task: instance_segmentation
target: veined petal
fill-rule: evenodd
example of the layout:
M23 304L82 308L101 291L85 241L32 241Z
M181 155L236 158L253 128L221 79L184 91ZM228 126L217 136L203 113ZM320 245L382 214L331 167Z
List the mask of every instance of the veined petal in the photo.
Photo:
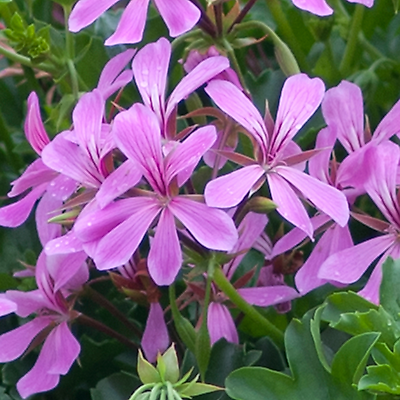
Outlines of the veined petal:
M46 132L41 118L38 98L35 92L31 92L28 98L27 103L27 116L24 125L24 130L28 141L36 152L36 153L40 155L43 149L50 141L50 140Z
M246 288L242 288L238 289L238 293L250 304L265 307L278 304L284 302L291 300L299 296L299 294L296 290L291 287L284 285L280 285L276 286L260 287Z
M133 160L128 159L109 175L103 182L99 190L96 194L96 199L100 207L103 208L113 201L116 198L123 194L128 190L136 185L140 180L142 176L142 173Z
M396 235L388 234L383 236L377 237L366 241L353 247L341 251L330 256L322 265L319 271L318 278L336 281L342 283L349 284L357 281L367 269L372 262L389 248L396 240Z
M325 260L331 255L347 248L353 247L353 243L350 232L347 226L343 227L343 228L336 224L329 228L328 228L319 240L307 260L296 274L295 280L297 288L302 295L307 293L315 288L331 281L323 279L318 277L318 271Z
M365 189L374 202L384 215L390 222L398 228L400 228L400 210L396 193L397 170L400 158L400 150L398 145L388 141L377 146L370 146L365 152L364 166L368 178L365 183Z
M371 140L377 143L381 143L386 140L390 139L394 134L399 136L400 132L398 121L400 117L400 101L398 101L386 115L382 120L376 129Z
M257 141L260 145L263 151L266 152L268 143L268 133L262 117L257 109L249 99L233 84L227 81L217 80L213 80L207 86L205 90L215 103L220 108L227 114L235 120L247 130Z
M190 30L198 21L201 15L200 11L194 4L187 0L153 0L158 10L165 22L169 30L170 37L176 37Z
M296 246L301 242L307 238L307 234L301 229L296 227L289 232L277 241L274 246L271 254L270 259L273 259L274 257L292 249ZM323 225L331 220L329 216L325 214L318 214L310 219L312 226L313 232L319 228Z
M216 131L214 126L206 126L196 130L183 142L178 145L173 151L169 153L166 159L165 172L166 170L166 182L168 185L176 175L182 171L188 169L192 172L197 165L204 153L211 148L216 139ZM191 174L187 173L189 177Z
M302 172L292 168L283 166L276 167L276 172L283 177L295 187L319 209L328 215L341 226L345 226L349 218L349 210L348 203L344 194L335 188L324 183Z
M148 204L127 219L112 230L99 241L94 258L96 266L99 270L105 270L121 266L128 262L131 257L143 238L152 222L161 210L160 205L153 199L147 198Z
M211 208L204 204L180 196L175 198L170 202L169 207L172 212L198 241L204 246L210 249L216 250L227 251L231 250L238 240L238 234L235 226L232 220L224 211Z
M239 340L238 335L235 324L231 315L229 311L225 305L215 302L211 302L208 307L207 320L207 325L210 337L211 346L220 339L224 338L229 342L238 344Z
M157 42L146 45L138 52L132 63L132 67L136 83L143 100L144 104L151 108L157 115L160 121L163 121L165 106L165 96L166 82L171 52L171 44L164 38L160 38Z
M119 89L123 87L131 81L133 76L132 71L129 70L123 71L126 65L130 62L134 55L136 51L135 49L128 49L109 60L103 69L100 76L97 87L101 93L104 99L106 99Z
M28 166L21 176L12 182L12 190L8 193L8 197L14 197L24 192L29 189L42 184L52 181L59 174L45 165L41 159L37 159Z
M7 298L6 294L2 293L0 293L0 316L8 315L9 314L16 311L17 309L17 304L11 300Z
M294 225L305 232L310 238L313 238L313 228L308 215L303 205L294 191L287 181L275 173L268 173L267 177L272 199L278 206L277 211L279 213L286 219Z
M93 211L79 217L75 223L74 228L77 237L84 242L88 242L100 239L114 229L120 224L128 219L133 215L145 209L149 206L156 204L156 200L148 197L135 197L119 200L112 203L102 209L94 209Z
M13 330L0 335L0 362L3 363L14 360L22 355L37 334L50 324L52 319L49 317L38 317Z
M322 112L329 128L342 144L348 153L354 152L365 144L364 135L364 122L363 101L361 89L356 85L347 81L342 81L338 86L330 89L326 93L322 105Z
M304 74L298 74L288 78L285 82L281 93L275 125L270 146L270 154L274 155L283 149L293 138L296 134L314 113L319 106L323 98L325 91L325 87L323 81L318 78L310 78Z
M151 247L148 257L148 267L150 275L156 284L160 286L172 284L175 278L178 273L182 263L182 254L173 215L167 206L161 213L157 226L154 238L151 243Z
M89 25L102 15L105 11L117 2L119 0L79 0L75 5L70 15L68 23L70 32L78 32L83 28Z
M207 205L211 207L228 208L236 206L246 195L256 183L264 174L264 170L260 165L256 164L254 165L246 166L226 175L216 178L208 183L205 189L205 198Z
M85 186L95 188L99 187L103 179L103 178L98 171L85 151L81 149L78 145L64 138L62 134L58 134L50 144L45 147L42 153L43 162L50 168L73 179L74 180L81 183Z
M155 114L148 108L141 104L135 103L129 110L119 113L115 118L113 127L116 144L126 156L132 160L137 162L143 173L153 187L153 189L165 194L163 177L164 173L163 164L163 159L161 149L161 135L159 123Z
M19 317L25 318L31 314L41 309L46 306L46 301L44 297L42 292L38 289L27 292L23 292L16 290L9 290L5 293L8 299L16 304L17 308L15 312Z
M158 353L163 353L168 347L170 342L167 327L164 318L164 314L159 302L155 303L150 303L150 310L146 324L141 343L146 359L152 363L156 361Z
M18 201L14 203L0 208L0 226L11 227L15 227L19 226L26 221L34 205L37 200L45 191L47 184L43 184L38 186L29 192L25 197Z
M146 21L147 11L149 3L149 0L131 0L124 10L119 23L115 32L106 40L105 45L128 44L139 43L142 39Z
M45 251L47 255L66 254L78 252L83 250L82 241L76 236L75 231L75 227L74 227L64 235L53 239L49 241L45 244Z
M97 165L100 159L101 153L101 143L100 145L102 123L104 114L104 100L100 90L96 89L91 92L85 93L79 100L72 114L72 117L74 125L74 131L79 145L82 150L86 152L88 158L92 159Z
M176 106L181 100L186 98L194 91L202 85L209 81L222 71L229 67L229 61L226 57L220 56L215 56L207 59L198 64L195 68L186 75L182 79L171 94L168 100L166 112L166 121Z
M329 7L325 0L292 0L293 4L300 9L308 11L316 15L320 16L324 16L331 15L333 12L333 8Z
M61 374L65 375L80 352L80 347L79 343L73 336L67 326L66 322L62 322L58 327L54 328L46 339L36 362L32 369L18 381L17 386L18 391L24 399L32 394L50 390L57 386Z

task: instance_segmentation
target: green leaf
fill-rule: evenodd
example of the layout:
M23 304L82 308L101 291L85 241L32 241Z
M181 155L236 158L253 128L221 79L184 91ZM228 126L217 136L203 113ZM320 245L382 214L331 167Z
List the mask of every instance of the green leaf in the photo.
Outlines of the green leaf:
M389 365L379 365L377 366L373 366L367 367L368 374L362 377L360 381L358 386L359 390L371 390L379 392L384 392L392 394L400 394L400 377L397 371L393 370Z
M293 319L288 327L285 336L285 343L291 376L265 368L242 368L231 373L226 381L227 392L233 399L248 400L257 400L266 399L270 400L293 399L330 399L334 400L367 399L372 399L373 395L363 392L359 392L351 383L341 380L329 373L321 362L321 356L314 345L320 341L319 335L316 335L316 323L319 319L321 311L316 311L311 310L300 320ZM358 348L356 352L359 356L359 362L353 363L354 371L350 371L351 379L358 374L358 367L363 361L364 354L360 355ZM369 346L364 346L368 349L373 348L369 342ZM340 364L340 357L336 363ZM344 348L344 352L349 349Z
M92 400L126 400L133 392L138 383L138 382L133 376L123 372L111 374L110 376L99 381L95 388L90 390Z
M177 382L179 378L179 365L177 355L176 353L174 344L172 344L162 356L166 366L166 371L164 379L167 381L171 382L173 384Z
M350 385L354 383L357 384L364 372L365 367L372 349L381 334L373 332L368 332L349 339L339 350L334 357L332 364L332 375L344 383Z
M400 293L399 289L400 285L400 260L396 260L396 261L389 257L384 263L382 267L383 276L380 288L380 303L383 308L391 315L396 322L398 322L400 318Z

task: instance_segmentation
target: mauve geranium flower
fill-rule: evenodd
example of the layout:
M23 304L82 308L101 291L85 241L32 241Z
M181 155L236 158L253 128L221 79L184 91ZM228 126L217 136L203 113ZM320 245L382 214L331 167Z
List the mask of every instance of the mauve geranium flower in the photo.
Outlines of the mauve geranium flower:
M150 0L131 0L126 7L123 13L120 21L114 34L106 40L105 45L130 44L140 42L142 39L146 21L148 7ZM176 37L190 30L198 21L201 15L200 11L193 3L188 0L154 0L155 5L165 22L169 30L170 36ZM77 32L89 25L97 19L107 10L115 4L119 0L79 0L76 4L71 13L69 20L69 29L73 32Z
M239 161L244 167L233 172L210 181L205 188L206 203L212 207L229 208L237 205L250 192L259 188L264 181L268 181L272 199L278 206L277 211L287 220L304 231L308 236L312 237L313 229L310 219L298 196L299 192L316 207L328 215L342 226L347 223L349 212L345 196L336 189L301 171L298 166L306 159L292 139L319 106L324 94L324 83L318 78L310 79L305 73L289 77L283 86L275 123L269 115L264 121L254 104L234 85L228 81L214 80L207 85L206 91L217 105L231 117L244 127L254 140L255 146L255 160L240 155Z

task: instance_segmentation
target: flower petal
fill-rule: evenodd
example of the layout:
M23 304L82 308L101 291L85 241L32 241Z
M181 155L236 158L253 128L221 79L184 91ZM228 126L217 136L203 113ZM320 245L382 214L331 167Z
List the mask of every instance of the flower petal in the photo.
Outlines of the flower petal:
M106 40L105 45L109 46L119 44L131 44L140 42L142 39L146 21L147 10L149 4L149 0L131 0L125 8L122 15L119 23L115 32Z
M158 10L165 22L169 30L170 37L176 37L190 30L198 21L201 15L200 11L194 4L187 0L174 0L172 3L171 0L154 0L155 3Z
M211 208L204 204L180 196L175 198L170 202L169 207L173 213L199 242L204 246L210 249L216 250L227 251L231 250L238 240L238 234L235 226L232 220L224 211Z
M280 166L276 168L276 172L283 177L295 187L319 209L328 215L341 226L345 226L349 218L349 209L347 200L344 194L335 188L324 183L296 169L284 166Z
M221 109L246 129L257 141L262 147L266 151L268 143L268 133L262 117L257 109L249 99L233 84L227 81L219 80L213 80L206 86L205 90L216 104Z
M297 297L299 297L299 293L293 288L285 285L277 285L279 286L258 287L248 288L244 288L238 289L238 293L250 304L265 307L278 304L284 302L291 300Z
M324 16L331 15L333 12L333 8L329 7L325 0L292 0L293 4L300 9L308 11L316 15L320 16Z
M150 275L156 284L160 286L172 284L180 269L183 259L173 215L169 208L165 208L162 212L157 226L154 238L151 243L151 247L148 257L148 267Z
M238 335L235 324L231 315L229 311L225 305L215 302L211 302L208 307L207 320L207 325L210 337L210 341L211 345L217 342L219 339L224 338L229 342L238 344L239 340Z
M286 80L283 86L279 103L275 125L270 146L270 154L274 155L283 150L305 123L313 114L319 106L325 93L325 87L323 81L318 78L310 78L304 74L298 74L290 77Z
M264 170L260 165L256 164L241 168L233 172L217 178L209 182L206 187L204 192L206 203L211 207L228 208L236 206L246 195L264 174Z
M168 347L170 342L167 327L164 318L164 314L160 305L157 301L156 303L150 303L150 310L143 335L141 343L146 359L153 364L156 361L158 353L163 353Z
M354 246L331 255L322 265L317 276L321 279L331 280L347 284L357 281L367 269L372 262L389 248L396 240L396 236L391 234L377 237L366 241Z

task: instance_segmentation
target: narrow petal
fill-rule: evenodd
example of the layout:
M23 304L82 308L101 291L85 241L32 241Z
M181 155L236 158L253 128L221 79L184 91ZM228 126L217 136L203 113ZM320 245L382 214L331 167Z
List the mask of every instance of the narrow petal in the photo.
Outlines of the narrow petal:
M322 103L322 112L329 128L342 144L348 153L350 153L360 148L365 144L364 135L364 120L363 101L361 89L356 85L347 81L342 81L338 86L328 90Z
M235 226L232 220L224 211L211 208L204 204L180 196L175 198L170 202L169 207L173 213L199 242L204 246L210 249L225 251L231 250L238 240L238 234Z
M65 375L80 352L80 347L79 343L70 332L65 321L55 328L54 328L46 339L36 362L32 369L18 381L17 386L18 391L23 398L25 398L33 394L50 390L57 386L61 374Z
M324 16L331 15L333 12L333 8L329 7L325 0L292 0L293 4L300 9L308 11L316 15L320 16Z
M104 99L106 99L118 90L123 87L131 81L133 76L132 71L128 70L123 71L126 66L132 59L136 51L135 49L129 49L119 54L109 60L103 69L100 76L97 87L101 93Z
M132 67L136 83L143 100L144 104L151 108L157 115L160 121L163 120L165 108L165 96L166 82L171 54L171 44L164 38L160 38L157 42L146 45L138 52L132 63Z
M138 167L142 169L143 173L154 189L165 194L163 178L164 173L163 168L163 159L161 149L161 135L159 123L155 114L147 107L136 102L129 110L119 113L115 119L113 129L116 143L123 153L129 158L139 164Z
M324 262L319 271L318 277L322 279L327 279L347 284L355 282L359 279L373 261L383 253L396 241L396 237L392 234L388 234L383 236L377 237L366 241L353 247L341 251L332 255Z
M296 134L314 113L319 106L325 93L325 87L323 81L318 78L310 79L306 74L298 74L288 78L285 82L281 93L275 125L270 146L270 153L274 155L283 149L293 138Z
M164 314L159 302L155 303L150 303L150 310L143 335L141 343L146 359L153 364L156 361L158 353L162 354L168 347L170 342L167 327L164 318Z
M328 215L341 226L345 226L349 218L349 209L347 200L344 194L335 188L324 183L302 172L290 167L281 166L276 168L276 171L295 187L320 210Z
M194 4L187 0L154 0L157 8L168 27L170 36L176 37L190 30L198 21L201 15L200 11Z
M377 141L377 143L381 143L386 140L390 139L392 136L397 135L399 136L400 132L400 128L398 123L400 116L400 101L398 101L386 115L382 120L376 129L373 135L373 142Z
M216 178L208 183L205 189L205 198L207 205L211 207L228 208L236 206L246 195L264 174L263 168L260 165L256 164L250 166L244 167L226 175Z
M7 297L4 293L0 293L0 316L2 316L7 315L16 311L17 309L17 304L11 300L7 298Z
M151 243L151 247L148 257L148 267L150 275L156 284L160 286L172 284L180 269L183 259L173 215L169 208L165 208L161 214L154 238Z
M192 172L197 165L204 153L210 149L216 139L216 131L214 126L206 126L196 130L183 142L178 145L176 149L168 154L165 167L167 184L169 184L173 178L180 172L188 169ZM188 174L189 177L192 174Z
M142 176L141 170L139 169L134 161L128 159L122 164L105 179L96 195L96 199L100 207L103 208L115 199L137 184L140 180Z
M367 7L372 7L374 3L374 0L346 0L353 3L357 3L365 5Z
M42 184L31 191L22 199L14 203L0 208L0 226L11 227L15 227L19 226L26 221L34 205L37 200L44 192L48 184Z
M41 118L38 98L35 92L31 92L28 98L27 103L27 116L24 125L24 130L28 141L31 145L38 155L40 155L43 149L50 141L50 140L46 132Z
M294 228L275 243L271 254L269 259L273 259L274 257L292 249L303 241L307 238L307 234L302 230L298 228ZM323 225L329 222L331 219L330 217L324 214L319 214L311 218L311 222L313 231L317 230L319 228Z
M161 210L160 206L152 201L149 204L134 214L115 228L109 233L101 239L97 247L94 259L96 266L99 270L106 270L120 266L128 262L139 245L150 225Z
M220 80L213 80L207 86L205 90L215 103L220 108L241 125L251 134L252 134L265 151L266 151L268 143L268 133L262 117L257 109L249 99L233 84L229 82Z
M19 178L12 182L12 190L8 193L8 197L14 197L24 192L29 189L42 184L47 183L57 177L58 173L45 165L41 159L38 159L29 165Z
M37 334L50 324L52 318L46 317L38 317L17 328L4 334L0 335L0 362L5 363L14 360L22 355Z
M318 277L318 271L325 260L331 255L348 248L353 247L353 243L350 232L347 226L343 227L343 228L336 224L335 224L325 232L319 240L307 260L297 273L295 278L296 286L300 293L303 295L317 287L321 286L329 281Z
M102 15L105 11L119 0L79 0L75 5L72 11L68 22L69 30L72 32L77 32L89 25Z
M76 144L68 140L62 135L62 134L58 134L50 144L46 146L42 153L42 159L45 165L54 170L69 177L78 182L79 182L88 187L97 188L100 184L103 178L98 171L85 151L84 151Z
M211 346L219 340L219 339L224 338L229 342L238 344L239 340L238 335L235 324L231 315L229 311L225 305L215 302L211 302L208 307L207 320L207 325L210 337Z
M169 97L166 112L166 120L168 118L178 103L182 100L188 97L191 93L204 84L208 82L218 74L229 67L229 61L226 57L218 56L211 57L203 61L199 64L182 79L173 91Z
M99 90L95 89L94 91L86 93L80 98L73 112L72 116L74 127L74 131L79 145L82 150L86 152L87 156L97 165L100 159L101 148L100 139L105 106L103 96Z
M126 7L122 14L121 19L114 34L107 39L105 43L107 46L119 44L131 44L140 42L142 39L146 21L147 10L149 4L149 0L131 0Z
M66 254L78 252L83 250L82 242L76 235L74 227L64 235L53 239L49 241L45 244L45 251L47 255L62 254Z
M293 299L299 297L299 293L291 287L284 285L277 285L279 286L258 287L248 288L244 288L238 289L238 293L250 304L255 305L262 307L266 307L288 301Z
M46 302L42 292L38 289L27 292L23 292L16 290L8 290L6 293L7 298L11 301L16 304L17 308L15 312L19 317L25 318L41 309L45 306Z
M278 206L277 211L279 213L286 219L294 225L306 233L311 239L313 236L313 228L306 210L291 186L282 178L278 174L270 173L267 177L272 199Z

